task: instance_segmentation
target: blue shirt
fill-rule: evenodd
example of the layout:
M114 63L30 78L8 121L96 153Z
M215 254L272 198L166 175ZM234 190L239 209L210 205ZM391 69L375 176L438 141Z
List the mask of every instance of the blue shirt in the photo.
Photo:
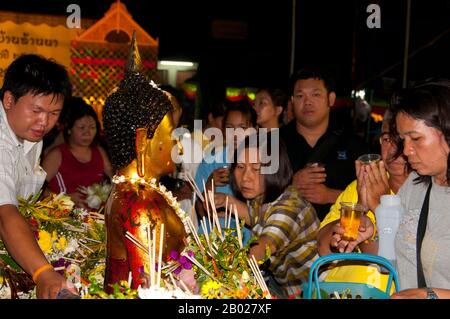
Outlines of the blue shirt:
M204 192L203 181L206 183L209 177L214 170L221 168L225 166L230 166L230 163L227 162L229 147L225 147L218 150L215 150L214 154L208 153L204 158L198 167L195 178L195 181L201 192ZM215 187L215 192L224 193L233 196L235 196L231 188L230 184L224 185L226 186ZM242 229L243 235L243 244L245 245L251 236L251 230L245 227ZM224 218L219 216L219 221L222 227L224 227ZM236 228L234 219L232 219L230 226L232 228ZM198 231L199 234L203 234L203 229L199 226ZM217 159L221 159L218 162Z
M195 181L201 192L204 192L203 181L206 183L209 177L214 170L230 165L230 163L227 163L228 147L217 150L214 154L209 153L204 157L202 161L198 167L195 177ZM229 195L233 195L233 193L230 185L228 183L227 185L214 188L216 192L224 193ZM218 157L220 160L218 163L216 160Z

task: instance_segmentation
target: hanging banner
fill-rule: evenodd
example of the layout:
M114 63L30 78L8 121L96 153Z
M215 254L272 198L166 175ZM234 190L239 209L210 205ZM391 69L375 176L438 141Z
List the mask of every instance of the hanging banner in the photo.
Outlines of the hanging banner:
M44 24L36 25L25 22L20 24L10 21L0 22L0 84L2 84L4 75L6 69L13 60L21 54L30 53L38 54L52 59L65 66L69 71L70 63L70 54L71 42L83 29L68 29L65 25L51 26Z

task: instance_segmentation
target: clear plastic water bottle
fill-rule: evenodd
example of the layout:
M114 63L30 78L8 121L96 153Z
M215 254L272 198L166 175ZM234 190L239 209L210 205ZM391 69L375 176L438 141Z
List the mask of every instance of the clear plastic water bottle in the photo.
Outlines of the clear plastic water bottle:
M381 195L380 204L375 211L376 221L379 239L379 244L378 255L387 259L391 262L393 266L396 266L395 241L396 234L403 214L403 208L401 204L401 198L397 195Z

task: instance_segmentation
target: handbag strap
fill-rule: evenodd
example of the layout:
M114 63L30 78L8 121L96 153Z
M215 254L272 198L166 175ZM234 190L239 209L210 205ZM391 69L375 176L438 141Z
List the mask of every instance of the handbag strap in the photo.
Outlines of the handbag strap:
M416 248L417 268L417 272L418 288L426 287L426 282L422 266L421 257L421 251L423 239L426 231L427 222L428 218L429 205L429 201L432 184L431 179L427 190L423 204L421 210L418 224L416 240Z

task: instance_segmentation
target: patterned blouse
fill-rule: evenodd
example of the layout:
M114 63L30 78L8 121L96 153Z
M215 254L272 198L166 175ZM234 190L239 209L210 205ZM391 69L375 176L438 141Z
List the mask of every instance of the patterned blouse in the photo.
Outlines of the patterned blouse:
M269 237L274 243L276 250L270 258L270 262L269 269L273 275L275 280L285 289L288 294L298 294L302 283L307 281L309 270L312 264L318 257L317 250L316 237L320 223L315 211L311 204L302 198L297 188L293 186L289 186L274 202L261 205L255 201L249 202L249 211L252 225L251 225L253 233L258 237L265 236Z

